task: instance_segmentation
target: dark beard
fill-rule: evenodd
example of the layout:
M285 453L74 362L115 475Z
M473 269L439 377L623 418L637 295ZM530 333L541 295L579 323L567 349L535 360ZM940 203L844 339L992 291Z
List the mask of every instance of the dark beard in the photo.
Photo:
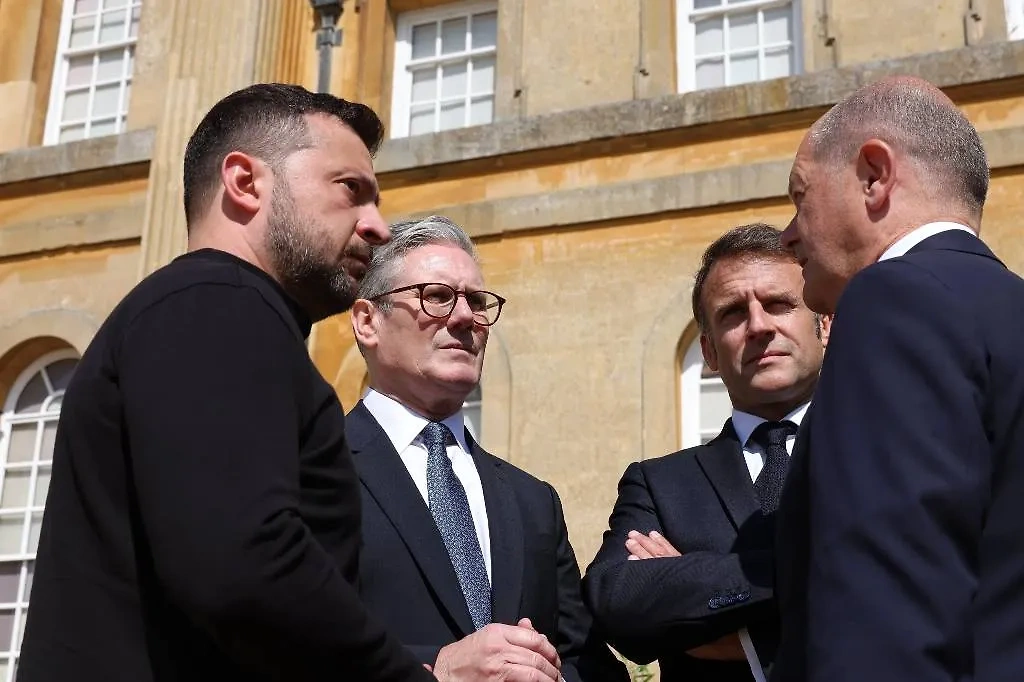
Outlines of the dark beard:
M324 233L314 221L299 215L289 188L285 185L274 185L268 229L267 244L272 266L283 288L306 312L314 322L350 309L357 297L349 273L329 255L325 254L315 236Z

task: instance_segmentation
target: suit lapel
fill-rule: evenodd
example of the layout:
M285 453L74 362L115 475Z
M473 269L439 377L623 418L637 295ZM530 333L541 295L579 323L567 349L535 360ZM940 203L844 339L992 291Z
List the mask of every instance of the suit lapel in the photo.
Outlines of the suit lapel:
M730 419L717 437L697 451L696 458L715 490L736 529L739 530L755 512L760 512L760 507L752 486L750 476L744 460L741 447L736 436Z
M398 532L424 577L465 635L475 630L460 586L444 544L433 518L419 491L386 434L361 401L347 417L346 425L352 453L360 479Z
M467 438L476 467L481 480L487 511L491 553L492 621L513 624L518 620L522 590L524 566L524 543L522 521L519 508L511 485L504 475L501 462L489 456L467 433Z

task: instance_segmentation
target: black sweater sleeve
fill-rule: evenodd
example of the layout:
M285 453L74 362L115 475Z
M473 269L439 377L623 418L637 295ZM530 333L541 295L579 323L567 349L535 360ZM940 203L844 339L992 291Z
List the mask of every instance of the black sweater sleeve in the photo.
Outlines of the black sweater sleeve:
M200 626L239 664L290 680L399 680L434 679L399 643L372 620L332 556L318 542L299 513L299 433L304 426L297 391L304 390L308 359L301 341L256 289L226 284L192 286L169 295L137 316L121 340L117 363L124 400L131 477L158 581L172 603ZM351 504L358 515L358 501L338 500L337 504Z

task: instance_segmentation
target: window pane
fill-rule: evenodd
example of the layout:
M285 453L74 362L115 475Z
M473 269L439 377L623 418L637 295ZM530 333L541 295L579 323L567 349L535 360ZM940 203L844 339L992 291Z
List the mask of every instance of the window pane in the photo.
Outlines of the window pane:
M101 44L119 41L123 40L127 38L126 27L127 13L123 10L112 12L106 12L101 15L101 21L99 41Z
M74 14L79 14L94 11L98 8L99 0L75 0L74 6L73 10Z
M466 107L463 101L441 104L440 121L440 130L448 130L465 126Z
M474 15L472 23L472 48L476 49L496 46L496 30L497 12L488 12Z
M495 75L495 57L475 58L472 63L472 94L492 93L494 91Z
M721 6L721 0L694 0L693 7L697 10Z
M90 138L113 134L117 132L117 119L108 119L110 120L93 121L90 127Z
M42 512L37 512L32 514L31 525L30 527L28 552L32 553L36 553L39 541L39 537L42 521Z
M0 563L0 602L5 603L12 603L18 601L18 592L20 577L21 561L7 562Z
M28 492L31 470L8 470L5 475L1 493L0 494L0 507L5 509L20 508L24 508L28 503Z
M701 89L719 87L724 85L724 69L722 59L714 59L698 63L696 70L696 88Z
M37 433L37 422L27 423L13 424L12 427L7 458L7 462L25 462L32 461L34 456Z
M91 79L93 63L93 55L84 55L82 56L74 57L68 60L68 69L65 83L65 87L87 86Z
M763 12L764 34L764 44L769 45L777 43L786 43L792 41L792 13L789 6L776 8L767 9Z
M778 50L766 50L764 65L765 70L764 79L770 79L788 76L793 72L791 52L789 48Z
M412 30L412 59L431 57L436 54L436 47L437 27L436 22L414 26Z
M442 74L441 97L445 99L464 96L467 92L467 62L461 62L461 63L445 65L442 69Z
M57 420L51 419L43 422L43 436L39 454L39 459L42 461L52 460L56 435L58 424Z
M695 23L696 36L695 43L695 53L697 56L715 53L719 53L723 51L723 41L722 18L714 18L699 21Z
M756 81L758 77L758 55L756 53L742 56L732 56L730 59L730 84L734 85Z
M81 120L86 118L88 110L88 91L78 91L66 95L63 116L63 121Z
M471 104L469 125L481 125L493 122L493 97L488 97L475 99Z
M84 139L85 129L84 125L73 125L61 129L59 136L59 142L67 142Z
M39 467L37 475L32 502L32 506L36 507L44 505L46 500L51 476L51 471L49 466Z
M129 38L137 38L141 15L141 7L136 7L131 10L131 20L129 30Z
M114 8L119 7L123 7L128 4L129 0L103 0L103 5L104 9Z
M14 516L6 516L0 517L0 554L17 554L21 552L21 544L24 519L24 515L16 515Z
M720 430L723 424L731 415L732 407L730 399L724 385L720 381L713 384L701 386L700 395L700 430Z
M116 50L109 50L99 53L97 76L97 81L121 80L124 66L124 49L118 49Z
M69 44L70 48L84 47L94 44L94 30L96 23L95 15L89 15L89 16L73 19L70 35Z
M441 50L442 54L447 54L463 51L467 49L467 19L464 17L445 20L442 24L442 43Z
M414 102L420 102L433 100L437 98L436 67L431 66L425 69L421 69L413 72L411 100Z
M28 383L24 387L18 397L15 408L16 413L38 412L41 408L42 404L48 396L49 392L45 384L45 381L41 373L36 373Z
M34 564L33 560L28 562L25 562L27 566L26 577L26 581L23 593L21 596L21 601L28 601L31 590L34 572Z
M14 622L14 612L5 610L0 612L0 649L7 650L10 645Z
M118 110L120 87L120 82L97 87L95 90L92 109L92 118L100 118L116 116L119 112Z
M52 386L55 391L66 390L78 361L70 358L56 361L46 366L45 370Z
M739 15L734 15L729 17L729 51L741 49L756 47L758 43L757 22L757 14L756 12Z
M425 105L414 105L411 107L410 120L410 135L429 133L434 132L434 104L427 104Z

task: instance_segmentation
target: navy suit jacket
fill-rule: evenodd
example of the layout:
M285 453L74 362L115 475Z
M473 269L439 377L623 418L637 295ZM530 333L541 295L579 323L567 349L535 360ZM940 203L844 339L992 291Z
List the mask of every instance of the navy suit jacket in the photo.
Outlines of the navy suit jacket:
M440 648L474 633L472 620L447 551L430 512L389 438L361 401L347 416L346 431L361 484L363 545L360 556L360 594L367 608L424 663L434 664ZM535 629L546 635L559 652L565 682L587 682L591 680L628 681L625 666L614 657L607 646L591 637L591 619L580 596L580 574L564 520L560 500L553 487L481 449L466 433L483 488L491 545L492 621L514 625L523 617L530 618Z
M817 392L799 434L778 516L777 556L782 638L772 682L1018 682L1024 679L1024 321L1024 280L1007 270L978 238L958 230L928 237L903 257L873 264L853 277L839 301Z
M584 596L600 629L612 645L631 660L642 663L658 659L663 680L705 680L748 682L753 679L746 661L711 661L690 657L686 651L748 626L763 665L769 665L777 643L777 622L773 594L773 519L762 515L739 442L730 419L721 434L707 444L628 466L619 484L618 495L602 545L584 580ZM624 544L629 530L660 532L683 556L630 562Z

